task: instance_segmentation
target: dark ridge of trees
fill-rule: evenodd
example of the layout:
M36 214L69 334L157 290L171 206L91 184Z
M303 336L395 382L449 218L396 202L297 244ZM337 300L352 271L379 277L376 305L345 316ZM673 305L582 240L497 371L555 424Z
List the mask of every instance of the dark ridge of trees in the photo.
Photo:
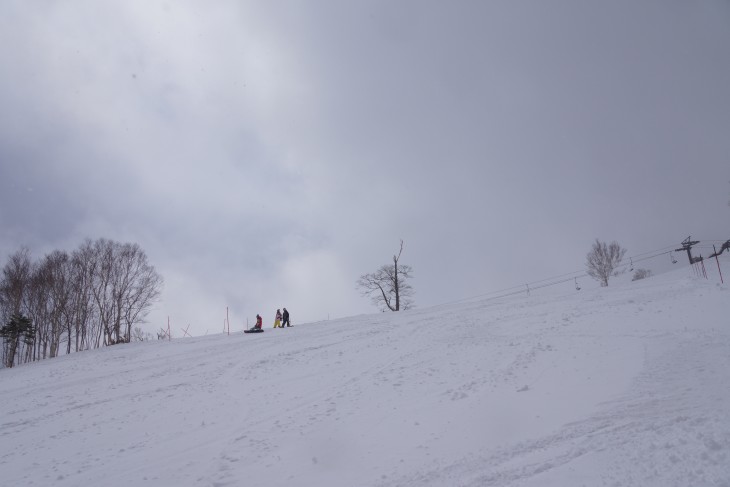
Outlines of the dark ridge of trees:
M94 348L128 342L143 335L136 331L136 325L143 323L152 306L159 298L163 281L153 266L149 264L146 254L137 244L115 242L104 238L95 241L87 240L71 253L55 250L36 262L32 261L29 249L23 248L9 256L0 276L0 324L5 324L0 330L2 345L2 362L6 367Z

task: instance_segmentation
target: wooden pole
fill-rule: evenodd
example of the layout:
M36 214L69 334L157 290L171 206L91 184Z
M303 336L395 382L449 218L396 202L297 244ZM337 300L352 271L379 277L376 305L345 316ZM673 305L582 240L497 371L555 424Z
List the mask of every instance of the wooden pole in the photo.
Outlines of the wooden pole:
M725 284L724 283L723 277L722 275L721 268L719 262L718 254L716 250L715 246L713 243L713 248L717 264L721 279L721 283Z

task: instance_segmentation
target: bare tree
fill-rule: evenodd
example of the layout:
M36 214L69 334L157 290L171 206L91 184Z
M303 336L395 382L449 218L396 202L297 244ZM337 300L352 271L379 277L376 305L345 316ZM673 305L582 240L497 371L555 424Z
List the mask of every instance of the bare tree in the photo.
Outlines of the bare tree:
M122 244L104 239L100 239L92 244L94 261L91 266L92 284L91 289L100 326L95 330L94 343L97 348L102 340L104 345L130 342L132 327L136 324L142 323L150 308L159 296L162 283L162 279L153 267L148 264L146 255L137 244Z
M50 281L43 262L35 262L32 267L32 272L30 277L26 302L26 308L30 319L35 325L35 333L34 348L32 355L28 355L25 360L30 361L47 358L51 334L51 318L52 310L49 298L50 293L49 289Z
M393 263L381 266L376 272L363 275L357 280L357 286L364 296L370 296L373 303L384 311L386 308L392 311L406 310L412 307L413 290L407 279L412 278L412 269L410 265L399 264L404 244L401 239L399 253L393 256Z
M32 266L29 248L22 248L10 256L2 271L2 278L0 281L0 317L3 323L7 321L11 316L21 314L23 306L28 290L30 279Z
M41 283L43 295L39 298L45 301L45 305L48 311L46 327L48 331L44 345L43 356L47 353L44 347L48 346L48 356L52 358L58 355L62 337L68 328L66 321L69 315L70 289L69 283L70 273L70 256L64 251L55 250L46 256L38 268L36 277Z
M118 259L117 285L119 292L117 296L119 314L115 327L116 341L131 342L132 327L143 322L151 306L159 297L162 284L162 278L148 262L145 252L136 244L123 244Z
M623 248L615 241L607 244L596 239L591 250L587 255L586 267L588 275L600 282L602 287L608 286L608 281L610 277L620 274L616 270L621 263L627 250Z
M141 327L137 326L132 330L131 341L150 341L156 339L156 337L153 333L144 331Z
M90 334L90 329L96 315L92 293L92 289L94 258L94 253L91 241L87 239L80 248L73 252L71 260L71 276L69 284L71 288L71 301L69 306L68 327L68 336L67 353L71 353L71 333L75 340L74 351L88 349L90 345L88 338Z
M3 364L14 364L55 357L61 352L65 341L65 353L131 341L133 328L142 323L160 294L163 279L148 262L146 254L137 244L123 244L104 239L87 240L71 255L63 251L53 251L37 263L31 262L29 250L23 249L10 256L0 275L0 324L20 316L27 317L30 324L21 339L9 332L0 337ZM16 326L15 321L9 330Z
M105 239L99 239L93 242L86 242L91 252L91 264L89 269L91 277L91 290L97 319L92 325L89 338L91 348L99 348L102 344L102 336L111 336L111 325L113 318L113 302L110 282L113 265L113 242ZM105 339L103 345L108 345Z

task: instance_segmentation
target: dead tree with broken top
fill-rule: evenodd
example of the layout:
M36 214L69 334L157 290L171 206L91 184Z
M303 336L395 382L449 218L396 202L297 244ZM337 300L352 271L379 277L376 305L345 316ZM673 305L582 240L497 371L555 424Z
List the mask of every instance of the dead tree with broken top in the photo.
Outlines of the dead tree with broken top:
M399 251L393 258L393 263L384 265L374 272L362 275L356 283L363 296L370 296L373 303L384 311L388 309L392 311L408 310L413 304L413 290L408 280L412 278L412 270L411 266L399 263L405 243L401 239Z

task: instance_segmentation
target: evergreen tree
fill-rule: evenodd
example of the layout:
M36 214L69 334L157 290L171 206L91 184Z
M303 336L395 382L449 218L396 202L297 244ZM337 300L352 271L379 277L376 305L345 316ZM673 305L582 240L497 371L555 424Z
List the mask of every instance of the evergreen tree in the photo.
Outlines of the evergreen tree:
M21 342L27 345L32 345L35 333L32 323L30 319L21 314L14 314L7 324L0 328L0 335L4 340L5 353L4 355L5 361L4 365L9 368L14 366L15 357Z

